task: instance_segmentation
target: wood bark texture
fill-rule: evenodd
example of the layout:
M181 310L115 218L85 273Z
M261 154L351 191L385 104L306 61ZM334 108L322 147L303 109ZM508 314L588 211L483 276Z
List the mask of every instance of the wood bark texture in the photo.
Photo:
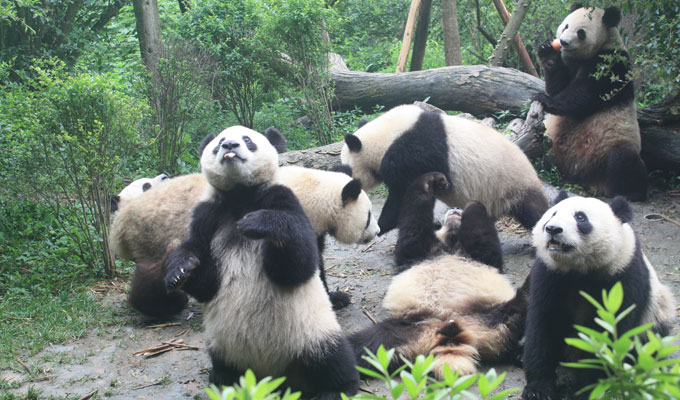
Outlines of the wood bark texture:
M490 66L501 66L505 58L510 46L510 42L517 33L528 11L530 0L519 0L498 42L490 61Z
M409 70L412 71L418 71L422 69L427 43L431 10L432 6L432 0L422 0L418 17L418 21L416 29L412 55Z
M460 65L462 64L462 60L460 38L457 17L457 5L456 0L442 0L441 9L441 20L442 32L444 43L445 62L447 66Z
M519 33L517 33L513 38L513 42L518 53L519 59L526 72L536 77L538 77L537 71L528 53ZM510 19L510 15L502 0L492 0L504 25L506 27Z
M401 49L397 64L396 72L400 73L405 71L406 64L410 50L417 15L421 0L412 0L411 3L403 37Z
M527 101L533 94L544 91L544 81L514 69L478 65L444 67L422 71L398 73L368 73L353 71L330 70L330 75L335 87L335 108L344 110L352 109L356 106L369 113L377 105L381 105L388 109L398 105L422 101L428 98L428 103L445 110L453 110L467 112L481 118L488 116L500 110L508 110L513 113L518 114Z

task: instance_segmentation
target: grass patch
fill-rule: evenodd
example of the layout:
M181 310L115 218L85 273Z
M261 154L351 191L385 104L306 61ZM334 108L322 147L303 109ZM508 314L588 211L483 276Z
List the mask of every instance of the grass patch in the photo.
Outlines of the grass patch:
M27 359L39 352L49 343L61 343L81 337L93 329L113 322L113 312L95 300L95 295L88 289L101 276L101 272L86 267L76 255L75 244L65 236L59 226L60 222L37 202L0 199L0 370L11 369L24 372L25 368L17 361L17 356L36 374L40 368ZM70 227L71 221L60 221Z

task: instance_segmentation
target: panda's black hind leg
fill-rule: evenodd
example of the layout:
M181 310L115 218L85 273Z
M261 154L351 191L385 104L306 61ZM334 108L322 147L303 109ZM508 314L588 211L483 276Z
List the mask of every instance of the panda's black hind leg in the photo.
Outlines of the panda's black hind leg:
M610 151L605 172L605 197L614 197L618 195L624 196L630 201L645 201L647 197L647 171L644 163L637 152L630 146L626 144L622 144L612 148Z
M131 284L131 288L128 298L129 304L134 308L148 316L159 318L168 318L182 311L187 303L188 298L185 293L178 291L168 292L164 283L164 271L162 267L162 262L157 263L138 263Z
M501 245L495 225L494 219L489 216L485 207L482 203L476 202L470 202L465 208L462 214L459 235L459 240L464 250L468 253L471 258L475 260L496 268L502 273L503 261Z
M514 205L510 213L510 214L518 220L522 226L530 230L531 230L545 212L549 207L548 199L543 192L536 189L529 189L524 195L518 203Z
M314 349L293 362L285 374L288 378L285 383L290 385L294 389L301 388L305 397L312 396L317 399L340 400L340 393L344 393L349 396L356 394L359 388L359 374L355 367L356 363L354 352L345 336L338 335L329 338L320 344L320 348Z
M238 369L227 364L222 360L211 352L209 352L212 363L212 368L209 375L209 382L219 387L224 386L230 386L238 382L239 378L245 372Z

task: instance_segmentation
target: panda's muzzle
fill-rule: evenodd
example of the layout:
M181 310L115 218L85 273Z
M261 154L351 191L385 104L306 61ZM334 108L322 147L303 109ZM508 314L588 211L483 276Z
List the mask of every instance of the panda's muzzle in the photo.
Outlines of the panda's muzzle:
M221 159L224 160L238 159L244 161L243 157L238 154L239 152L240 143L233 140L229 140L222 142L220 152Z
M572 250L573 246L564 243L556 239L556 236L560 235L564 230L560 227L552 225L549 225L544 228L546 233L550 234L550 241L549 239L546 246L549 251L555 251L566 252Z

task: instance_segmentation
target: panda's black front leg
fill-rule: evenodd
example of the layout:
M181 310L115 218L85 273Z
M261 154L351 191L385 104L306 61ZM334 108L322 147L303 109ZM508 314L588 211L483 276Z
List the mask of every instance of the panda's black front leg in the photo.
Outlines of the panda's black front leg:
M378 222L380 229L379 235L381 236L391 230L397 227L398 223L398 218L404 194L402 191L390 189L389 190L388 196L384 204L379 217Z
M438 172L433 172L422 175L409 185L405 194L403 203L400 211L398 224L399 230L395 251L396 266L401 270L438 252L437 246L441 246L441 242L436 237L432 227L434 205L436 196L449 192L452 188L445 175Z
M173 291L181 289L192 273L200 264L198 257L192 252L181 246L170 253L165 263L164 268L166 272L165 279L165 285L168 291Z
M570 81L569 71L561 58L559 51L554 50L551 40L547 40L538 47L537 54L539 59L544 70L545 77L546 93L550 96L555 96L569 85ZM545 94L537 94L532 99L545 104L544 99Z
M294 194L288 188L275 184L258 195L255 206L260 209L247 214L237 222L237 227L240 233L247 238L255 240L266 240L264 251L264 269L270 279L279 284L289 286L297 285L306 281L316 273L319 266L319 255L317 245L317 238L312 226Z

